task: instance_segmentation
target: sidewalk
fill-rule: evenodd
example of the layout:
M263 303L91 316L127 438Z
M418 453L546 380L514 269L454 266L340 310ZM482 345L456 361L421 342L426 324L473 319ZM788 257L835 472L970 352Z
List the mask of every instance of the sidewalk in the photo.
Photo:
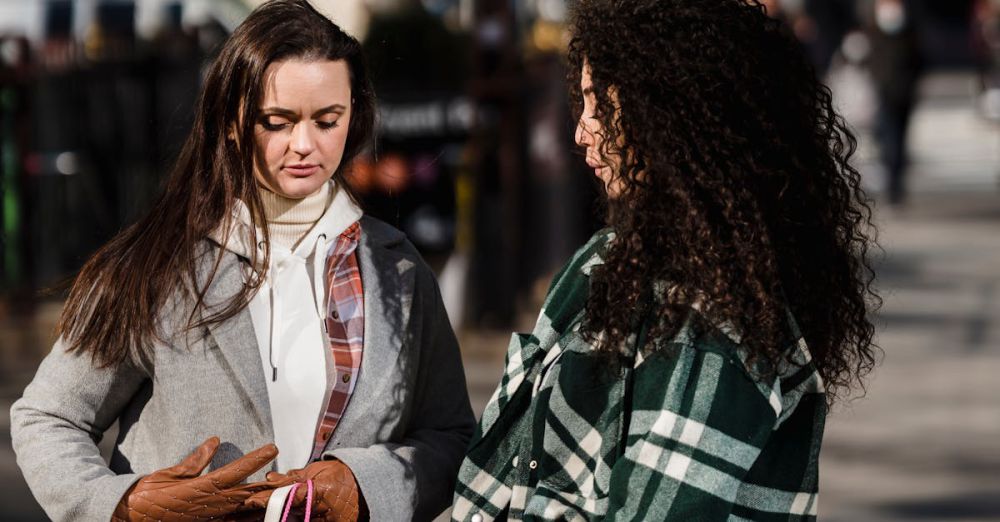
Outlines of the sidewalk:
M881 235L886 254L877 271L885 305L880 314L878 341L886 353L884 362L870 380L867 396L835 411L828 424L821 469L821 514L830 522L919 520L981 522L1000 519L1000 354L1000 192L927 196L917 199L910 212L882 220Z

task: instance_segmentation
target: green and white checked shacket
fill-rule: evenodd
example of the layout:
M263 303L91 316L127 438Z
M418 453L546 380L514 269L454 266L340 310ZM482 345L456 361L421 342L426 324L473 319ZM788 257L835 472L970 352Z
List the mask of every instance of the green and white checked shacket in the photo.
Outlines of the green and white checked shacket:
M586 300L591 266L597 264L611 234L606 231L596 234L555 278L533 333L512 336L502 381L488 404L460 472L452 517L460 521L533 520L807 521L816 519L818 460L826 410L823 384L791 319L789 323L789 349L796 364L789 364L771 384L760 383L746 367L737 334L709 325L696 310L676 337L652 350L638 350L632 365L614 374L578 332ZM641 347L649 318L636 336Z

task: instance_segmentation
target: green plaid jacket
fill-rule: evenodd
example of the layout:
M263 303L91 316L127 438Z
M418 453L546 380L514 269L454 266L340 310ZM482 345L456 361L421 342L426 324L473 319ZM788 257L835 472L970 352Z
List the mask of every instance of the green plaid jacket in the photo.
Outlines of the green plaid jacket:
M611 234L604 230L589 241L554 279L533 333L512 335L503 378L487 406L460 471L452 516L454 520L477 522L496 520L569 520L784 521L815 520L817 511L817 466L826 411L824 386L790 317L789 346L792 360L769 385L753 378L742 357L738 334L709 325L695 309L677 336L655 349L637 349L633 364L616 373L609 371L578 331L587 295L590 269L599 262ZM639 328L636 345L641 347L648 322Z

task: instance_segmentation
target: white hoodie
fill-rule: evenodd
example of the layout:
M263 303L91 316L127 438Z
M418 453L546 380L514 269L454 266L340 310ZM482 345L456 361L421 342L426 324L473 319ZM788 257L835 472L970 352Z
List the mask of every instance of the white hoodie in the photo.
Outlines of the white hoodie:
M276 460L277 471L284 472L306 466L312 452L315 433L329 399L328 379L333 363L325 327L327 307L327 291L324 270L328 253L339 235L362 216L362 212L346 191L340 189L331 181L332 199L324 214L292 250L272 242L269 265L260 288L248 306L258 343L269 398L275 442L280 452ZM233 229L225 245L226 249L249 260L252 252L249 209L239 201L234 211ZM257 262L263 263L263 233L258 229ZM222 233L217 232L211 237L221 244Z

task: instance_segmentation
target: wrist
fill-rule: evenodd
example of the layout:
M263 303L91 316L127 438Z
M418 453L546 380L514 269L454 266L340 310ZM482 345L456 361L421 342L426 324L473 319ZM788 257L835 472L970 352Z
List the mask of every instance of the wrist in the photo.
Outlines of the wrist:
M123 495L116 506L111 518L111 522L128 522L130 513L130 498L139 482L132 485Z

